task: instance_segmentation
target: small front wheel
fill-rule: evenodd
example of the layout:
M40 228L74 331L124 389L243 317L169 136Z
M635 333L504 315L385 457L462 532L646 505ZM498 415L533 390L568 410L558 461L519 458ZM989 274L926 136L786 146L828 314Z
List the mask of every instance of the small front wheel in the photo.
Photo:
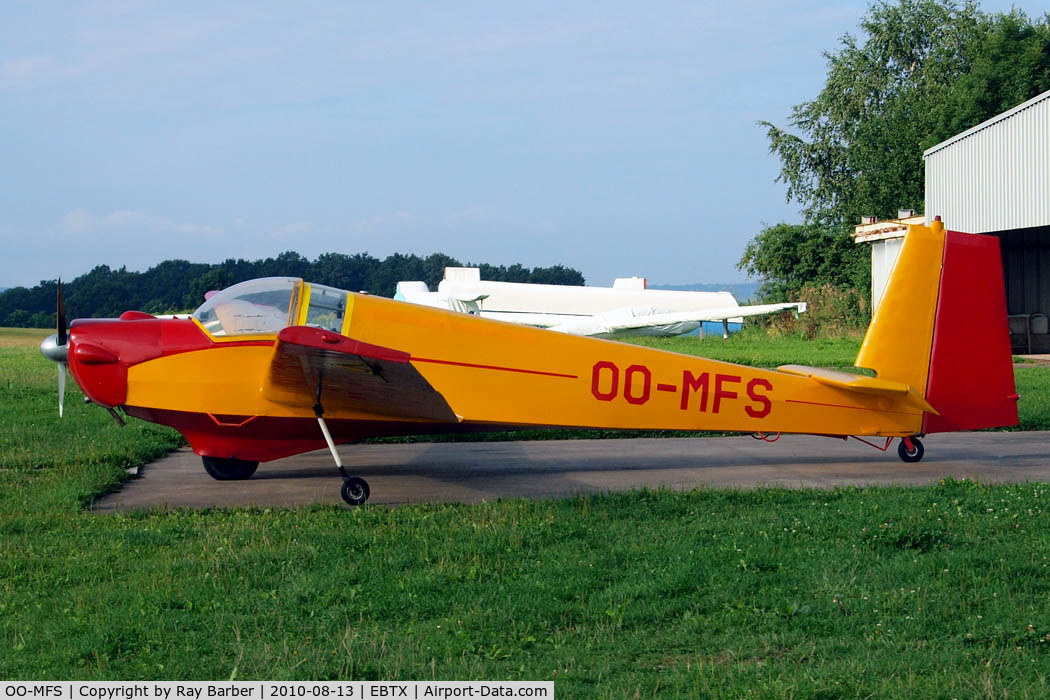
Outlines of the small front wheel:
M907 463L914 463L919 461L923 458L924 452L924 448L920 440L914 436L910 438L902 438L898 448L898 453L901 460Z
M255 472L260 462L242 460L234 458L220 458L204 456L202 460L205 471L213 478L217 480L244 480L250 478Z
M351 477L344 480L340 492L343 499L346 503L352 506L358 506L364 504L370 496L370 490L366 481L359 477Z

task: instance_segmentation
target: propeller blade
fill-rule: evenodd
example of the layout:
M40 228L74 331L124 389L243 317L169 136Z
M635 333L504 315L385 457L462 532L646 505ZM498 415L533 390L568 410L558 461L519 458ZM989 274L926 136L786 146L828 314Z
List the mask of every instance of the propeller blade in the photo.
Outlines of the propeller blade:
M57 288L57 301L56 305L57 311L57 344L61 346L66 344L67 340L67 326L61 280L59 277Z
M59 399L58 406L60 419L63 415L63 410L64 398L67 374L67 366L63 361L58 364L58 392Z

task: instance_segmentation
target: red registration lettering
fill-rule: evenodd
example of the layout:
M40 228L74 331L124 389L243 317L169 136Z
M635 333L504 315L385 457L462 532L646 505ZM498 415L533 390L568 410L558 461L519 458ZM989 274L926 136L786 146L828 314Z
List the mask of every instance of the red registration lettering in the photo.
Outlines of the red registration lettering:
M709 385L709 375L706 371L698 377L694 376L689 370L683 370L682 393L680 407L683 410L688 409L689 403L690 392L701 390L699 411L703 412L707 410L707 404Z
M611 401L617 396L619 387L619 372L618 368L614 363L607 361L599 361L593 366L592 373L592 385L591 390L593 395L598 399L604 401ZM607 392L601 389L602 370L608 370L608 374L610 378L610 386Z
M749 416L756 418L763 418L769 414L772 406L770 398L764 394L758 393L758 388L763 388L768 392L772 391L772 384L768 380L755 378L751 380L747 385L747 395L757 406L747 405L745 410Z
M730 391L722 386L726 383L738 383L742 380L740 376L716 374L715 385L715 391L712 412L717 414L720 410L720 403L722 398L731 399L735 399L739 396L736 391Z
M625 387L624 385L625 398L630 404L639 405L646 403L649 399L651 390L651 374L647 367L639 365L630 365L625 372ZM637 379L638 375L641 375L641 380Z

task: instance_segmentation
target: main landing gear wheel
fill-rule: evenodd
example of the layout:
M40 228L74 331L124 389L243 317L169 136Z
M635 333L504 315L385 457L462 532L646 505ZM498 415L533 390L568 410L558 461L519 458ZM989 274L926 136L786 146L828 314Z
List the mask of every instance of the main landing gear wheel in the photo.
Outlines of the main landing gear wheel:
M242 460L234 458L220 458L204 456L202 460L205 471L213 478L217 480L244 480L250 478L255 472L260 462Z
M340 490L341 496L346 503L352 506L358 506L364 504L370 496L370 489L366 481L359 477L351 477L344 479Z
M914 436L910 438L902 438L898 448L898 453L901 460L907 463L913 463L918 462L923 458L924 452L924 448L920 440Z

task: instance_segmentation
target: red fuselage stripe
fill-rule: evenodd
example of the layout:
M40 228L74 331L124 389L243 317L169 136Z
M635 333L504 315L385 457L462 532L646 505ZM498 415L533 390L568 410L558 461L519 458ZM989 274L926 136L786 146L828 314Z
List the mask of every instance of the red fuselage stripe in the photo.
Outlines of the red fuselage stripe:
M414 356L409 359L413 362L420 362L458 366L472 368L493 370L547 376L562 378L578 379L577 375L557 373L527 369L485 365L453 361L436 359L415 357Z
M844 405L805 401L799 400L787 399L785 401L789 403L794 403L829 407L859 410L874 411L882 413L894 413L904 415L922 415L914 412L896 411L886 411L881 409L857 406Z

